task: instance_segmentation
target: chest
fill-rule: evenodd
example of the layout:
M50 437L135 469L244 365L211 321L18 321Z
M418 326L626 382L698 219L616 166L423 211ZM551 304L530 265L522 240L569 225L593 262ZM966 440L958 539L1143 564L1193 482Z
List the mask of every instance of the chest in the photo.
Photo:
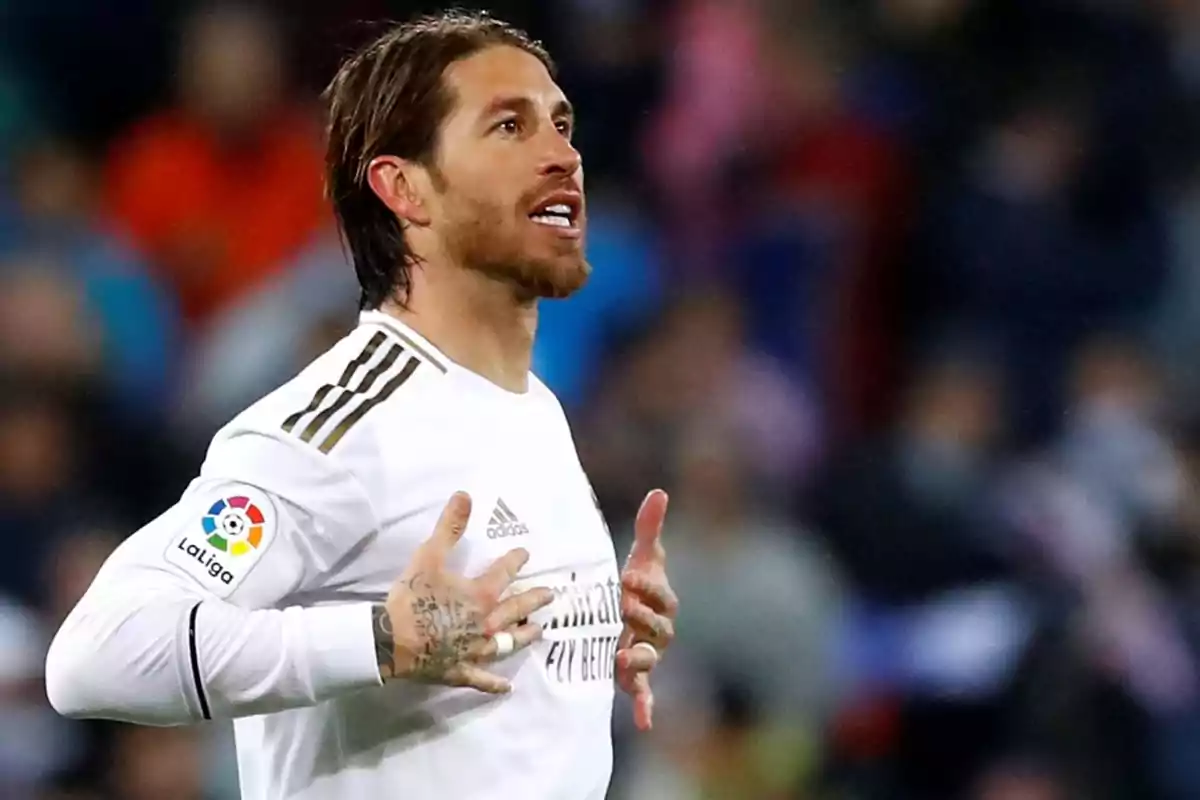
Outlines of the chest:
M379 533L367 542L358 569L346 577L363 587L385 591L410 560L417 546L429 537L448 499L455 491L465 491L472 498L472 510L466 530L447 563L452 570L471 577L484 571L493 561L514 548L523 548L531 555L517 583L573 580L571 576L612 571L616 558L607 525L596 503L590 482L581 465L569 430L563 420L536 413L502 415L478 410L470 414L457 413L450 419L431 419L409 439L409 446L393 448L383 466L384 483L374 490L372 499L381 523Z

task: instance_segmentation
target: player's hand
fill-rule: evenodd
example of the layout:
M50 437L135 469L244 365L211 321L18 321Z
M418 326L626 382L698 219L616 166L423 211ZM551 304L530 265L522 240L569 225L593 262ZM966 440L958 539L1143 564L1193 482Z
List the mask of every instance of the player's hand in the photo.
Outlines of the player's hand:
M678 609L678 599L670 587L666 572L666 552L660 540L669 498L663 490L654 490L647 495L636 517L634 544L621 575L622 593L622 614L625 625L616 655L618 684L633 698L635 725L644 732L652 727L653 697L649 677L663 653L674 638L674 623Z
M520 547L501 556L481 575L471 580L446 570L446 559L465 531L472 504L469 495L458 491L448 502L430 538L420 546L404 573L393 586L384 605L376 608L374 622L377 655L383 680L398 678L433 684L470 687L489 693L500 694L510 691L510 683L480 666L500 657L493 635L502 631L512 635L514 653L542 637L541 626L527 622L527 616L552 602L555 595L547 588L533 588L500 600L530 556Z

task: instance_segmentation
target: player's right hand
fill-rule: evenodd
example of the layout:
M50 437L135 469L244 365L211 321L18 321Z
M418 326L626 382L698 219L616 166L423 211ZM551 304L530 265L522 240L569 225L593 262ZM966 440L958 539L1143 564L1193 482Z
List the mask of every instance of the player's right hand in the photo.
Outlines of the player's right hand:
M501 556L481 575L472 580L447 570L446 559L465 531L471 510L471 498L460 491L450 498L430 538L419 547L403 575L394 584L384 605L375 608L374 631L378 663L383 680L404 679L439 685L472 687L483 692L501 694L512 690L509 682L480 666L496 659L497 649L491 635L505 630L513 636L515 653L542 637L541 626L527 621L527 616L553 602L553 591L543 587L526 590L500 600L530 556L524 549L516 548Z

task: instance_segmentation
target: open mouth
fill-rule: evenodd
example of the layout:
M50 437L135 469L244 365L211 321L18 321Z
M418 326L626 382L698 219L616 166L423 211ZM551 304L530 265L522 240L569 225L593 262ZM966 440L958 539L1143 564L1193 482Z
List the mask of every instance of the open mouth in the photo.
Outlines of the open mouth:
M542 201L529 216L534 223L556 229L564 234L573 235L579 233L579 222L581 214L581 199L578 193L563 191L554 194Z
M535 223L561 228L574 228L575 213L568 205L559 203L546 206L529 216Z

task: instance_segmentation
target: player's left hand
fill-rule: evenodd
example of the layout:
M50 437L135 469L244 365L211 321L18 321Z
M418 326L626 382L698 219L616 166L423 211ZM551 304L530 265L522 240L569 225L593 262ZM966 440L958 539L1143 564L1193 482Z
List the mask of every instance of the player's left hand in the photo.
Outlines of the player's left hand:
M634 699L634 722L639 730L646 731L652 727L653 696L650 685L649 675L674 637L674 622L678 609L678 599L670 587L666 572L666 552L660 540L669 498L663 490L654 490L647 495L636 517L634 543L621 575L622 593L622 614L625 625L616 656L617 677L620 687Z

